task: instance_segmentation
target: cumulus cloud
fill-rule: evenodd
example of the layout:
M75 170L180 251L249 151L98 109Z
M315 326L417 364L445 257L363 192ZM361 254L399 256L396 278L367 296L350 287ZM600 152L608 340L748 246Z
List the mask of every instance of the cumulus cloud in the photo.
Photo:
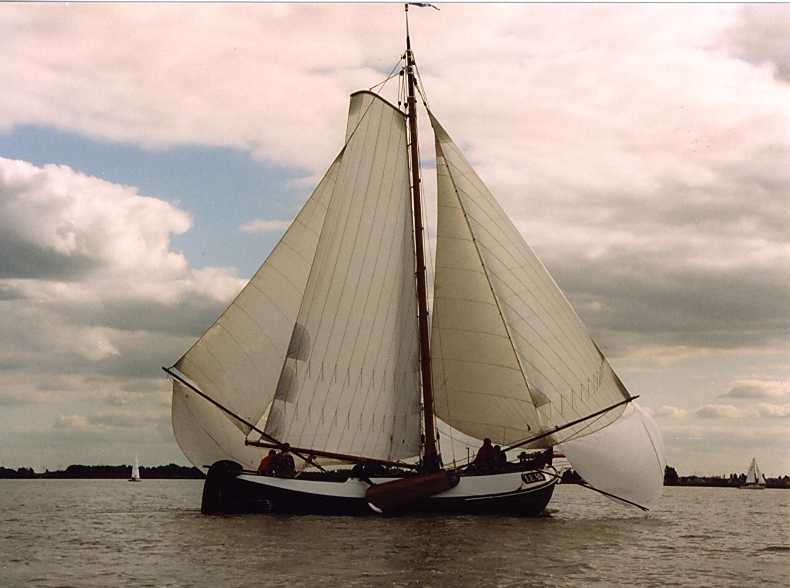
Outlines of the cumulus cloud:
M759 403L750 407L737 407L733 405L725 404L707 404L697 409L694 413L697 416L704 419L716 419L723 418L728 419L751 418L756 418L763 417L767 418L776 417L782 418L790 416L790 404L779 405L764 403Z
M790 386L789 382L765 380L742 380L733 384L729 391L719 396L720 398L743 399L753 399L772 400L784 398L790 398Z
M652 413L658 418L662 418L677 419L684 418L688 415L688 411L684 409L678 407L667 405L663 405Z
M282 232L291 224L290 220L257 219L243 225L239 228L245 232L254 234L255 233Z
M675 351L748 346L788 345L790 293L789 209L782 203L790 188L789 85L777 81L770 71L735 56L762 40L774 48L750 52L778 56L784 40L776 10L767 7L707 6L458 6L440 13L415 13L412 24L418 61L434 109L588 322L611 350L635 352L647 345ZM180 6L52 6L36 11L11 7L2 32L11 50L0 65L3 78L20 80L0 96L0 125L39 124L152 147L191 143L237 147L274 163L302 168L307 178L321 174L340 146L349 92L379 80L402 50L402 25L396 6L200 6L186 14ZM49 247L47 263L39 249L19 251L16 273L58 271L78 276L97 262L88 250L60 264L61 249ZM281 221L261 220L242 226L247 233L282 229ZM116 31L131 28L139 32L131 48ZM47 50L40 34L47 30L46 43L74 48L69 52ZM426 158L433 153L430 139L424 143Z
M0 364L4 369L0 384L5 402L20 404L25 392L35 399L37 386L71 398L76 390L94 390L88 382L73 380L95 374L125 378L154 377L160 364L173 361L212 320L243 284L232 269L191 267L182 253L172 248L170 238L191 228L191 216L159 197L140 195L135 187L115 184L61 165L38 166L22 161L0 158L0 290L9 294L0 298ZM24 384L19 375L32 365L37 366ZM62 421L60 428L85 424L75 419ZM21 250L31 255L16 258Z

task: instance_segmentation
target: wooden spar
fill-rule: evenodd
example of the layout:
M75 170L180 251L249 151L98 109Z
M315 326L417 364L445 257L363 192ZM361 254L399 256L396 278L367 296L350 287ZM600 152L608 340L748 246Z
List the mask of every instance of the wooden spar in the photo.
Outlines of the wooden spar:
M412 181L412 190L416 268L420 354L424 421L424 444L423 467L426 471L436 471L442 467L437 450L434 417L434 410L428 320L426 276L424 253L419 160L414 69L415 62L410 46L407 19L406 54L406 71L408 91L407 102L407 115L409 131L409 144ZM405 10L408 14L408 3Z
M606 496L623 502L638 508L645 512L649 511L650 509L637 503L616 495L607 492L599 489L593 486L588 483L583 481L580 485L585 488L592 490Z
M250 422L231 411L200 390L195 386L180 376L171 369L172 368L161 367L166 373L221 410L253 430L257 432L262 436L270 440L278 448L282 448L284 444L274 438L258 428ZM315 463L312 457L301 455L294 450L295 455L307 463L325 471L319 464Z
M624 404L626 404L640 397L636 395L593 413L560 426L557 426L552 430L520 442L503 448L503 451L508 451L525 445L554 434L562 430L598 416L607 412Z
M355 463L368 463L416 470L419 469L419 465L401 462L385 460L332 452L307 448L290 447L290 451L304 453L312 457L322 457ZM245 440L245 445L268 448L280 448L284 445L270 442Z
M245 445L248 445L278 449L283 449L287 444L279 441L266 433L248 421L222 405L180 376L170 368L161 367L166 373L215 406L270 441L268 443L260 442L252 442L245 439ZM321 451L312 449L292 447L288 446L291 451L304 461L322 470L325 469L314 461L312 457L328 457L353 462L375 463L411 469L419 469L416 465L369 458Z

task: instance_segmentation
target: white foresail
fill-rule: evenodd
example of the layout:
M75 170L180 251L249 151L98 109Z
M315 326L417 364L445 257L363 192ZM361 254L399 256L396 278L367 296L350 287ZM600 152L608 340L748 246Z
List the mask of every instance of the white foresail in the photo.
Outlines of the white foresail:
M488 437L499 443L512 443L540 432L540 422L515 350L483 264L466 214L443 154L443 148L437 132L436 150L437 164L437 203L438 217L431 347L435 409L437 416L453 427L478 439Z
M440 201L454 200L459 203L468 224L469 233L474 239L474 246L466 239L445 240L445 248L452 247L456 257L462 249L476 251L507 330L509 342L516 353L521 372L527 384L531 401L544 427L555 427L588 415L628 398L628 393L590 337L581 321L546 269L436 119L431 117L437 141L437 168L451 181L440 183L438 190L451 193L439 196ZM595 420L564 431L554 439L555 444L564 438L591 433L614 421L624 410L620 407ZM444 281L445 267L438 267L440 235L438 235L436 282ZM490 381L491 393L496 393L501 385L497 378ZM442 223L441 216L452 209L439 206L440 230ZM499 419L512 418L503 405ZM455 326L440 318L443 330ZM470 320L459 313L460 320Z
M254 276L217 320L174 365L197 388L250 423L256 424L271 403L291 339L328 204L331 199L342 157L342 151L279 242ZM250 428L216 408L178 382L174 380L172 412L173 429L178 443L190 461L198 467L206 467L218 460L232 458L249 467L255 467L261 451L245 447L244 440Z
M337 172L335 192L327 211L287 360L283 367L265 429L268 434L297 446L378 458L401 458L419 453L419 393L415 271L410 208L405 119L401 112L369 91L353 94L350 105L347 144Z
M622 402L631 396L600 351L563 293L438 121L430 115L437 142L438 220L432 347L437 415L462 432L479 437L484 435L505 443L530 438L538 428L547 432ZM629 415L637 414L616 428L611 427L626 411L625 404L547 437L550 445L579 441L562 446L575 468L598 472L598 464L608 459L621 474L610 480L595 476L601 490L614 489L626 500L654 503L663 482L663 451L654 421L641 410L630 410ZM616 448L632 443L635 454L621 462Z

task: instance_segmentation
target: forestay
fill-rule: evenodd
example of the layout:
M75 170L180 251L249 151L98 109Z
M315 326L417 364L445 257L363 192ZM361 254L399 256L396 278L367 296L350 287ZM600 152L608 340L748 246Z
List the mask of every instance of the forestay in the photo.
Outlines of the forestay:
M419 451L419 396L415 269L410 210L405 120L402 113L384 100L366 91L351 96L347 143L339 166L333 198L327 212L294 333L265 429L268 434L297 446L388 459L417 455Z
M528 437L538 425L547 430L591 414L629 398L629 394L590 337L578 316L545 268L437 120L431 115L437 146L437 166L439 177L439 225L436 278L438 302L433 321L439 323L437 345L441 346L444 388L437 406L439 416L465 433L476 435L492 430L487 424L493 422L508 424L498 439L509 442ZM587 435L615 421L624 412L622 406L599 417L567 429L549 438L551 445L572 437ZM458 385L448 372L450 355L456 364L453 369L468 370L476 355L488 364L486 379L475 383L474 399L464 384ZM480 412L486 394L493 400ZM496 356L483 354L484 348L496 352ZM521 428L511 425L516 418L521 422ZM474 424L468 416L481 415ZM460 284L464 275L470 285ZM457 382L470 382L465 377Z
M272 401L292 334L314 256L325 213L334 188L342 156L341 152L272 252L250 281L214 323L178 361L174 366L196 387L222 405L252 423L257 423ZM245 447L244 440L250 428L216 408L174 379L172 413L173 427L178 444L193 464L201 467L229 457L249 466L257 464L260 451Z

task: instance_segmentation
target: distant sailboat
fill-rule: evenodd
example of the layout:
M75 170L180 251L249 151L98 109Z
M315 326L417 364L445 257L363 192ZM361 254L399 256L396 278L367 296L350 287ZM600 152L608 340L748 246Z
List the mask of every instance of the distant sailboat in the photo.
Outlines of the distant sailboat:
M173 366L164 369L173 382L172 422L176 439L189 461L208 475L203 492L203 513L256 510L311 513L430 512L540 514L549 501L560 475L551 467L551 449L558 445L591 489L645 510L653 507L662 491L664 466L662 443L654 422L636 403L550 275L432 111L428 112L435 137L438 192L438 220L433 318L429 326L417 128L416 66L408 33L399 76L405 110L369 90L352 93L344 144L314 191L263 265L218 319ZM507 451L523 447L535 453L490 473L441 457L438 421L475 439L489 438ZM274 477L256 472L263 451L289 449L298 460L296 477ZM350 472L325 471L338 462L357 464Z
M758 490L765 489L766 485L766 481L764 476L761 472L755 458L753 458L750 465L744 484L739 488L746 489L754 489Z
M136 455L134 464L132 470L131 476L128 481L133 482L137 482L141 481L139 467L139 461Z

